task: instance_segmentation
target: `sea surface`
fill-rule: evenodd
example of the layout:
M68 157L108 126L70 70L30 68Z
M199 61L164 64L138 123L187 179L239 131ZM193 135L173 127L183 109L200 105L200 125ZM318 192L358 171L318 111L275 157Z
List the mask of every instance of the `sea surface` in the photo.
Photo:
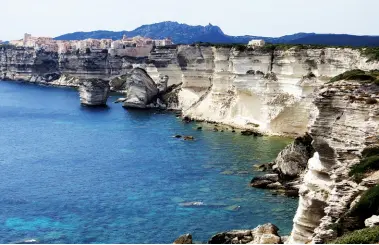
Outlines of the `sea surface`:
M205 242L215 233L235 229L249 229L268 222L276 224L284 236L290 232L298 200L274 195L270 191L249 188L251 178L262 173L254 171L253 164L269 162L289 143L289 139L274 137L248 137L230 132L212 132L213 125L191 123L186 125L171 112L125 110L118 104L111 103L119 97L115 95L109 98L107 108L88 108L80 105L78 93L74 89L47 87L11 82L0 82L0 243L10 243L34 238L43 243L171 243L179 236L185 233L192 233L195 241ZM174 134L191 135L197 139L192 142L174 138ZM203 131L195 130L202 125Z

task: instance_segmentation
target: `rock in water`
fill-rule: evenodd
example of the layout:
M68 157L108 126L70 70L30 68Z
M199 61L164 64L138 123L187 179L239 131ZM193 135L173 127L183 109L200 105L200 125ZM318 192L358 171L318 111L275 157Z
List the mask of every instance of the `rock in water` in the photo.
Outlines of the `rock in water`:
M125 75L116 78L111 81L112 87L117 87L117 90L122 91L126 93L125 101L124 102L123 107L128 108L147 108L147 105L151 103L158 94L158 90L157 86L150 76L148 75L146 71L140 68L135 68L129 73Z
M89 106L99 106L106 105L106 104L109 94L110 89L109 82L105 80L99 79L81 79L79 82L79 91L81 104Z
M190 234L186 234L179 237L179 238L175 240L173 244L192 244L192 235Z
M245 131L241 131L241 135L248 136L253 136L257 137L258 136L262 136L262 134L258 132L250 130L243 130Z
M279 173L283 177L288 179L292 179L300 176L301 172L302 174L306 168L308 161L312 156L314 152L314 150L311 144L313 139L309 134L305 134L304 136L296 138L294 142L286 147L286 148L279 153L274 163L273 170Z
M219 233L213 236L208 242L210 244L248 244L246 243L253 244L281 244L281 239L278 233L278 229L275 225L269 224L264 224L266 225L261 225L256 228L252 230L235 230L227 232Z

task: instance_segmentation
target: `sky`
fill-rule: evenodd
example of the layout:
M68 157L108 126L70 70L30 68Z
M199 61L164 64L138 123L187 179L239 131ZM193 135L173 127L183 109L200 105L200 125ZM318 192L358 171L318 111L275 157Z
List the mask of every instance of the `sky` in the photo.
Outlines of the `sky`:
M251 35L275 37L300 32L333 33L341 33L361 35L379 35L377 13L379 6L379 0L243 0L190 0L184 1L174 0L48 0L1 0L1 9L2 25L0 33L0 40L8 40L21 39L26 31L34 36L47 36L54 37L64 34L79 31L108 30L117 31L132 30L144 24L149 24L164 21L175 21L192 25L205 25L209 23L219 26L227 35Z

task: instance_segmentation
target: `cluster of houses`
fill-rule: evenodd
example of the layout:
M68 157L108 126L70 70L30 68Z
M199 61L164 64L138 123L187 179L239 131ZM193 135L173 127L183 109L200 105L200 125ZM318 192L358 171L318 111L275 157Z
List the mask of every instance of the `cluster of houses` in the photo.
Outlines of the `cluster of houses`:
M55 40L50 37L35 37L30 34L26 33L23 39L10 41L9 44L19 47L28 47L36 49L42 49L49 52L67 53L68 52L88 52L88 50L92 52L104 52L104 50L113 55L136 57L147 57L150 53L154 46L165 46L174 45L170 38L159 40L139 36L133 37L127 37L125 34L122 39L118 40L106 39L71 40L67 41L63 40ZM251 47L260 47L265 45L265 40L251 40L247 45Z
M23 39L10 41L9 44L19 47L28 47L36 49L42 49L48 52L54 52L63 53L80 51L78 52L86 52L88 49L92 52L101 52L105 50L115 55L126 55L134 57L145 57L150 53L154 46L163 46L172 45L173 43L171 39L167 38L160 40L156 40L139 36L128 38L125 34L121 40L103 39L70 40L69 41L61 40L55 40L50 37L35 37L30 34L26 33Z

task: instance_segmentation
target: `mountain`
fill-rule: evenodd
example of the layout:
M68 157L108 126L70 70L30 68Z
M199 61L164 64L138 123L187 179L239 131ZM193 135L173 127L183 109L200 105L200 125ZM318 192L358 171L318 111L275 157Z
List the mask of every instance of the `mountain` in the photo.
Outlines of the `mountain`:
M244 36L233 36L227 35L222 31L220 27L210 24L206 26L193 26L170 21L156 23L155 24L143 25L132 31L124 31L116 32L103 30L88 32L78 32L61 35L55 38L57 40L81 40L89 38L102 39L102 38L121 39L123 35L127 35L129 37L140 36L149 37L155 39L162 39L170 36L175 44L189 44L197 42L222 43L247 43L253 39L262 39L270 43L297 44L310 44L327 45L350 46L379 46L379 36L359 36L343 34L327 34L305 33L298 33L290 35L286 35L281 37L267 37L246 35Z

